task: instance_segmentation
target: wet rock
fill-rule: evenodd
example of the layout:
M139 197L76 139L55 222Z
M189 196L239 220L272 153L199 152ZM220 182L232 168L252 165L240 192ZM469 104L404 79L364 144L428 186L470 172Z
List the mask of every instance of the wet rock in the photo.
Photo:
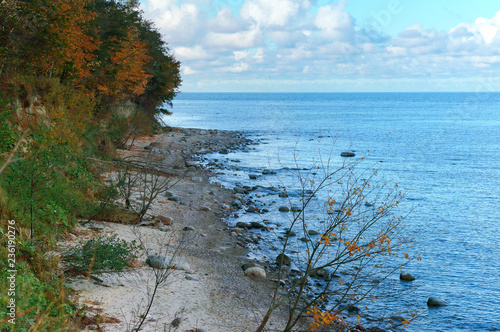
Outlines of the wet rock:
M249 178L251 179L255 179L254 180L258 178L260 176L257 174L249 174Z
M279 206L279 211L282 212L288 212L291 210L286 206L281 206L280 208Z
M354 157L355 155L355 153L353 152L342 152L341 155L343 157Z
M253 213L259 213L260 211L257 206L253 205L251 205L247 208L246 212Z
M260 267L251 267L247 269L244 272L246 276L251 277L257 278L261 278L265 279L266 277L266 273L264 269Z
M241 201L237 200L234 200L231 205L235 207L240 208L242 207L242 205Z
M302 208L296 205L294 205L291 207L291 211L294 212L298 212L302 211Z
M415 278L410 274L406 272L402 272L400 275L400 280L404 281L408 281L409 282L415 280Z
M319 235L320 235L322 234L314 230L309 230L308 233L310 236Z
M299 240L303 242L307 242L312 241L308 238L304 237L300 238Z
M276 172L272 170L266 169L265 168L262 172L263 175L276 174Z
M296 236L296 233L292 230L286 230L285 233L286 236L291 237Z
M253 226L249 223L241 222L237 222L236 225L236 227L243 228L250 228Z
M234 192L238 194L247 194L249 193L242 188L238 186L237 186L233 188Z
M265 226L258 222L251 222L251 224L252 228L261 229L267 228Z
M276 258L276 262L279 266L280 264L290 266L291 264L291 258L285 254L279 254Z
M319 269L315 274L317 277L325 280L329 280L330 278L330 272L326 269Z
M430 297L427 301L427 305L430 307L435 307L446 306L449 305L445 302L437 299L433 297Z
M347 307L348 314L349 313L357 313L361 310L359 308L353 305L351 305Z
M220 152L218 153L223 154L228 154L229 153L227 148L224 148L218 151Z
M407 320L404 317L400 316L391 316L390 319L394 321L401 322L399 323L403 323Z
M288 196L288 194L284 192L281 192L279 195L279 197L283 198L287 198Z

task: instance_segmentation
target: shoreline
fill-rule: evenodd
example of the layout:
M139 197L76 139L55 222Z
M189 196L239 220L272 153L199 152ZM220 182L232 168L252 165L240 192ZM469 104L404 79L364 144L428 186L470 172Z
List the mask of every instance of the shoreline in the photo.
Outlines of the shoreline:
M236 237L244 232L241 228L229 226L224 219L237 209L230 203L239 198L233 189L223 188L218 182L210 183L209 178L216 176L213 171L201 166L198 161L204 153L218 152L224 155L232 150L242 150L252 142L240 132L186 128L169 128L167 132L150 137L142 137L134 141L131 150L119 150L121 157L142 156L146 153L162 153L163 161L174 166L175 174L181 181L168 191L180 198L177 202L160 195L153 203L147 217L163 216L170 219L172 224L158 226L158 222L139 227L102 221L79 226L73 231L82 239L89 238L95 232L108 235L115 235L129 242L137 239L137 233L149 244L151 253L161 253L165 248L152 242L174 243L182 238L187 244L180 259L187 263L187 268L174 270L169 281L157 295L143 331L153 331L175 325L182 331L226 331L230 332L255 331L267 309L267 300L275 284L270 278L246 277L242 265L246 263L256 263L246 257L250 250L243 247ZM100 326L104 327L104 331L125 330L134 324L135 308L147 299L145 286L150 284L152 269L145 263L147 255L139 256L140 266L121 273L100 275L101 282L80 277L73 278L68 284L78 293L78 303L87 307L89 313L96 312L102 317L108 317ZM275 324L271 321L266 330L270 332ZM138 194L133 193L132 204L136 201ZM189 233L188 239L184 240L184 233ZM61 246L71 246L70 242Z

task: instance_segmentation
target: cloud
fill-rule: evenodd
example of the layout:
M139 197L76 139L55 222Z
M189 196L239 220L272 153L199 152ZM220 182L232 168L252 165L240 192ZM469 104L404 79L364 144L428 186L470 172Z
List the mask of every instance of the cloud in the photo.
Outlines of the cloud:
M346 0L319 6L317 1L297 0L263 0L225 1L226 6L219 6L214 10L213 1L203 0L146 0L143 6L146 17L154 21L177 57L183 64L184 83L194 88L202 86L210 90L211 82L234 81L235 77L246 84L257 84L262 77L297 82L316 82L340 79L373 82L383 78L387 80L418 79L464 79L484 75L500 75L500 10L493 18L478 18L471 22L459 24L445 31L426 28L419 24L408 26L397 35L391 36L375 28L359 27L351 14L346 11ZM205 82L198 86L197 81Z
M296 2L289 0L256 0L252 1L246 1L242 7L240 13L241 17L245 19L251 20L260 27L284 26L288 25L290 19L296 15L297 15L300 5Z

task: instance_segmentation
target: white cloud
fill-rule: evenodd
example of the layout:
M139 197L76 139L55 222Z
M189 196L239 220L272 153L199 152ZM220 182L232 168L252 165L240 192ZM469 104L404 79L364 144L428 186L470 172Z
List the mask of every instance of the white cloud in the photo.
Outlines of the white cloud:
M240 73L241 72L247 71L249 67L248 63L245 63L241 62L239 63L232 65L234 66L221 68L221 71L226 72Z
M261 34L260 30L256 27L252 27L252 29L233 33L227 33L209 32L206 37L205 40L206 45L210 47L223 48L230 50L233 49L244 49L253 47L257 46L261 39Z
M173 50L174 54L179 60L184 61L195 60L206 59L211 57L211 55L207 53L207 51L203 49L203 47L199 45L194 46L196 47L185 47L183 46L179 47L175 47Z
M241 9L240 14L242 18L252 20L258 25L263 27L280 26L286 26L291 18L297 14L300 7L299 3L289 0L257 0L251 1L247 0Z
M352 16L344 11L345 1L341 1L339 4L323 6L319 8L317 15L314 20L315 26L321 30L324 37L330 40L352 41L355 34Z
M183 74L186 75L192 75L197 74L200 72L198 71L193 69L187 66L183 66Z
M495 74L500 77L500 18L500 11L492 18L479 18L469 23L463 23L444 31L423 28L420 24L409 26L396 36L388 36L379 31L360 28L345 7L346 0L321 6L312 12L308 10L315 1L301 0L245 0L241 7L232 9L221 7L217 12L213 12L213 2L208 0L146 0L143 7L148 18L154 21L175 55L183 63L183 74L189 76L183 84L191 80L220 81L237 78L242 82L256 82L265 77L294 81L308 80L317 82L331 78L376 81L382 78L389 80L429 77L438 78L456 78Z

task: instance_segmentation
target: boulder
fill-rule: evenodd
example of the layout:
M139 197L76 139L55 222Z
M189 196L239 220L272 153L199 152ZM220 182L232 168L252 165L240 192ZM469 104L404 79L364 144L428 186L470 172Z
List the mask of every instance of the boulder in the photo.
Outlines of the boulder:
M241 208L242 206L242 204L240 200L233 200L232 204L230 204L234 207Z
M248 263L246 263L242 265L242 269L245 271L250 268L255 267L263 269L265 268L259 264L252 262Z
M159 269L163 269L172 268L175 264L172 257L161 255L151 255L147 257L146 262L147 264L153 268Z
M247 269L244 271L245 275L249 277L260 278L266 278L266 273L264 269L260 267L251 267Z
M167 226L168 226L172 225L173 221L172 218L159 215L157 216L156 217L157 223L159 222L164 225ZM160 224L159 226L161 226Z
M437 299L433 297L430 297L427 301L427 305L430 307L434 307L447 306L448 304L443 301Z
M410 274L406 272L402 272L400 275L400 280L409 282L415 280L415 278Z
M285 254L279 254L276 258L276 262L279 266L280 264L290 266L291 264L291 258Z

